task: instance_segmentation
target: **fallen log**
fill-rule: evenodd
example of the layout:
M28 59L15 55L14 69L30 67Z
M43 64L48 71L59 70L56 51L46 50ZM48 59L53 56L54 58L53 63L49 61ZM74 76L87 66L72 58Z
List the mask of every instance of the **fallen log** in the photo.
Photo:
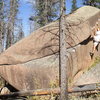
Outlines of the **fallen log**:
M8 94L4 94L0 95L0 99L5 98L17 97L26 96L38 96L47 95L56 94L60 94L60 88L59 87L57 88L51 88L43 89L31 90L25 91L15 92ZM93 91L97 90L100 91L100 83L96 83L92 84L89 84L77 86L73 87L68 89L68 93L70 94L71 93L75 93L89 91Z

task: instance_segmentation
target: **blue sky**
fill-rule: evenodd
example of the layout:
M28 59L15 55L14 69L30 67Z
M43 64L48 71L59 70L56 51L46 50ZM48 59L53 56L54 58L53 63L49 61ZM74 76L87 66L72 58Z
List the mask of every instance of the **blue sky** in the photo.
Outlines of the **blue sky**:
M33 9L32 10L32 5L29 3L26 2L30 0L22 0L20 1L21 3L19 8L19 12L18 17L22 19L23 27L23 29L26 37L28 35L30 31L29 30L30 26L29 25L29 18L32 14L34 11L32 11ZM71 4L71 0L66 0L67 2L66 3L67 11L66 12L67 14L70 13L72 2ZM79 7L84 6L82 4L82 0L77 0L77 6Z
M29 18L32 14L32 7L29 3L28 4L26 0L21 0L21 3L20 4L18 17L22 19L23 27L23 29L25 33L25 35L28 35L29 33Z

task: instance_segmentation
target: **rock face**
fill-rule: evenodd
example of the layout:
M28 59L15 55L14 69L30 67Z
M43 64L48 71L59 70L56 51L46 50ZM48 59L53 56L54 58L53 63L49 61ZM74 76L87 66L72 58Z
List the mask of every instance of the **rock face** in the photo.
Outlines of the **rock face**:
M3 94L1 95L5 94L9 94L10 92L8 88L6 87L5 87L1 90L0 94Z
M56 21L43 27L34 32L29 36L23 39L14 45L9 48L4 52L0 55L0 75L6 80L13 86L17 89L20 90L33 89L42 88L46 88L51 87L51 84L58 84L59 76L59 53L58 55L59 49L59 23L60 22ZM84 6L72 14L66 16L66 39L67 45L66 47L68 52L67 53L67 58L68 62L67 66L69 66L69 78L72 83L72 79L76 78L77 74L89 67L93 61L90 56L89 53L91 51L93 43L91 40L90 36L92 31L91 28L93 27L100 17L100 10L96 8L88 6ZM98 51L95 55L100 55Z
M91 69L87 71L81 76L79 76L81 77L77 79L79 80L75 80L74 85L80 85L94 83L99 83L100 81L100 63L97 63L99 64L95 64L97 65L91 68Z

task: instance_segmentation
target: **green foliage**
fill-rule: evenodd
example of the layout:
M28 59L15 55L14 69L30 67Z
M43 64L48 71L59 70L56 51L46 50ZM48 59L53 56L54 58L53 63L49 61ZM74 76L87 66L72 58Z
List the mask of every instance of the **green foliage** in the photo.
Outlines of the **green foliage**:
M4 81L0 76L0 87L1 89L4 85Z
M4 1L0 0L0 19L1 21L4 17L3 16L3 2Z
M47 24L48 23L52 22L53 21L58 18L58 12L60 11L59 7L60 9L59 4L59 2L55 3L54 1L50 0L38 0L37 4L36 2L35 11L35 15L30 17L30 20L36 22L38 25L39 23L40 28L41 27Z
M55 97L56 99L56 95L46 95L44 96L30 96L32 97L29 96L27 100L56 100Z
M69 94L69 100L100 100L100 92L97 91L97 92L93 94L94 93L87 91L89 92L84 92L80 93L80 96L79 96L76 94ZM28 96L28 99L26 100L60 100L59 97L59 95L46 95L44 96ZM78 94L79 94L79 93L78 92ZM82 96L82 94L83 94L83 95Z
M100 100L100 96L95 97L89 96L91 97L78 97L75 96L69 100Z
M92 67L96 66L96 63L97 65L100 61L100 57L96 57L93 64L90 66Z
M100 0L83 0L83 4L86 5L94 6L95 7L100 8Z
M15 28L16 22L18 19L17 20L17 16L19 9L18 11L19 4L19 0L9 0L7 5L8 7L7 13L8 13L7 17L6 18L8 22L7 21L7 26L6 33L7 31L6 35L7 39L6 40L6 44L5 48L7 49L9 47L13 44L14 44L15 41L14 40L15 36L14 38L15 34L14 35L15 31Z
M77 11L77 3L76 5L77 1L76 0L72 0L72 7L71 12L75 11L76 9Z
M54 80L53 80L49 83L50 87L51 88L55 88L59 87L59 79L58 78Z

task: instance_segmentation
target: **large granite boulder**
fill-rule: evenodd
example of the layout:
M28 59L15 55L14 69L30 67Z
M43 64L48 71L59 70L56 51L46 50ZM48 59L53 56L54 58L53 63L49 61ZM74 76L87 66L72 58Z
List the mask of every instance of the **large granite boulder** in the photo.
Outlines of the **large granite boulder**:
M48 88L52 86L51 84L53 84L58 87L59 75L59 22L55 21L39 29L34 32L29 36L23 39L9 48L4 52L0 55L0 75L13 86L17 89L20 90L34 89L41 88ZM100 10L96 8L88 6L83 6L85 7L80 8L75 12L72 14L66 16L66 37L67 47L66 45L67 51L67 58L68 64L65 66L68 66L68 70L69 80L70 83L73 83L72 79L78 79L75 77L79 76L79 73L82 72L90 66L93 61L90 56L89 52L91 52L92 47L93 43L91 39L91 34L92 30L91 30L100 17ZM100 52L96 52L95 56L100 55Z

